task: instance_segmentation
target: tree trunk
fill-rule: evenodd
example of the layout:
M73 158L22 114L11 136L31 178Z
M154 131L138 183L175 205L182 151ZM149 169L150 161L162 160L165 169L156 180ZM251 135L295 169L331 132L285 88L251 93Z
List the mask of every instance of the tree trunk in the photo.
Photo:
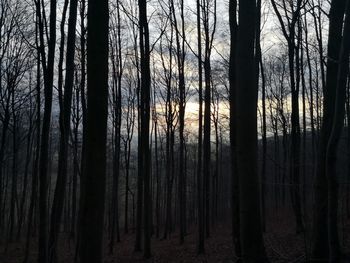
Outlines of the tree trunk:
M233 244L234 242L236 256L241 257L240 233L239 212L240 211L239 204L239 177L237 167L237 142L236 138L237 128L236 97L237 92L236 81L236 73L237 39L237 32L238 28L237 21L237 2L237 0L230 1L230 34L231 32L230 59L229 77L230 85L230 144L231 166L231 206L232 228Z
M203 254L205 249L204 246L204 218L203 195L203 188L202 161L203 127L202 129L203 123L203 101L202 80L203 82L202 73L202 52L201 33L202 35L201 28L201 18L200 14L201 10L201 0L196 0L197 16L197 26L198 48L198 91L199 105L198 128L198 135L197 170L197 192L198 214L198 254Z
M68 145L70 133L71 109L73 93L74 73L74 65L76 30L77 10L78 0L70 0L70 8L68 24L67 50L66 65L66 75L64 89L63 107L60 110L60 140L59 153L58 166L57 179L52 208L50 229L49 244L49 261L52 263L57 261L57 243L64 203L64 199L66 190L67 173L68 159Z
M41 109L41 101L40 82L41 78L40 61L40 52L37 52L36 85L36 119L35 123L36 127L36 143L35 156L33 164L32 172L31 191L30 201L28 211L28 216L27 231L25 249L24 263L27 263L28 261L30 246L30 237L33 230L32 229L33 225L35 208L37 203L38 195L37 191L38 187L38 173L40 153L40 137L41 115L40 113ZM38 31L36 25L36 43L38 39L37 35Z
M83 170L81 196L82 201L80 223L81 232L80 235L80 258L81 262L92 263L103 263L103 253L102 247L103 243L103 231L104 215L105 193L106 169L106 148L107 126L108 102L108 24L109 18L108 1L88 0L88 23L87 28L89 36L87 44L87 80L88 86L87 95L88 101L87 124L84 156L85 160L85 166Z
M44 96L45 100L44 105L44 109L41 138L40 160L39 169L39 217L40 221L39 232L39 247L38 259L39 263L48 263L48 206L47 202L48 198L48 174L49 152L49 141L51 121L52 101L53 84L56 37L56 14L57 0L50 0L50 18L49 31L48 50L47 61L46 56L44 38L45 33L44 26L44 19L41 15L45 13L40 7L41 4L38 0L36 9L38 20L40 45L39 46L41 55L44 81Z
M140 140L141 144L140 152L141 152L142 167L144 194L144 211L143 215L144 231L144 258L149 259L151 256L151 223L151 213L152 215L151 206L150 183L150 149L149 145L150 127L150 93L151 87L150 64L150 58L149 35L147 12L147 4L146 0L138 0L139 10L139 19L140 41L140 52L141 60L140 58L141 78L141 136Z
M236 70L236 82L237 86L236 101L237 106L236 110L237 114L237 165L240 187L239 191L240 195L240 228L242 251L242 258L244 262L266 262L266 256L262 236L259 194L259 183L257 167L257 100L258 90L255 79L256 78L254 54L254 49L256 18L256 7L255 0L239 0L239 23L238 32Z
M333 121L330 135L327 146L326 157L326 174L328 186L328 212L327 216L328 222L328 230L329 260L331 262L339 262L341 254L338 232L338 193L337 170L336 163L337 165L337 151L344 124L345 110L346 95L347 77L349 73L350 38L350 1L348 0L346 5L344 26L343 31L343 37L340 52L337 61L338 66L336 92Z
M336 87L338 71L338 66L336 62L340 52L342 29L345 4L344 0L332 0L329 18L328 59L327 63L326 84L324 88L323 107L323 120L320 134L316 174L314 187L315 195L315 201L313 227L312 254L312 258L316 260L324 261L328 260L329 252L328 240L329 240L328 232L323 229L327 225L328 203L327 191L328 183L326 173L326 156L327 146L332 127L332 122L334 115L334 109L336 93Z

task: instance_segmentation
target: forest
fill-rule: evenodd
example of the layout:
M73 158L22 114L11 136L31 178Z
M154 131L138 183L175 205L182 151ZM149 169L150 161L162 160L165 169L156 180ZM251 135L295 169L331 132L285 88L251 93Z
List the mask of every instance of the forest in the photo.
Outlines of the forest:
M0 262L13 263L214 262L350 262L350 0L25 0L0 0Z

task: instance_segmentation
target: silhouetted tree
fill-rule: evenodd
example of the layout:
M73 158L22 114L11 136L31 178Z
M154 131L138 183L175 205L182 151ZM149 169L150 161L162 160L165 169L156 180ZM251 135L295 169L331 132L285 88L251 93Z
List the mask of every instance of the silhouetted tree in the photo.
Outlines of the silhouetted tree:
M144 196L144 211L143 215L144 239L144 257L148 259L151 255L151 239L151 207L150 178L150 148L149 144L150 122L150 94L151 86L150 63L149 29L148 27L147 12L147 5L146 0L138 0L139 10L139 24L140 56L141 84L140 97L141 101L140 108L141 127L140 148L142 165L141 166L143 178Z
M254 55L255 51L256 13L256 0L239 0L239 13L237 39L236 74L236 97L237 131L237 169L239 177L240 223L240 233L243 261L250 262L262 262L266 261L266 255L262 236L258 178L257 161L257 108L258 88L255 80L256 76Z
M87 117L86 124L87 126L84 152L84 166L81 182L81 195L82 203L80 217L80 258L81 262L90 262L99 263L103 262L102 246L103 241L104 206L106 174L106 147L107 125L108 103L108 28L109 15L108 1L104 1L88 0L88 20L87 29L88 33L87 50Z
M77 10L78 0L70 0L70 8L68 26L67 51L66 62L66 70L63 102L60 110L60 143L57 178L52 210L51 217L49 244L49 258L50 262L56 262L57 252L56 254L57 246L57 241L63 209L67 178L68 154L68 145L70 133L71 113L73 92L74 74L74 64L75 48L76 30Z
M328 260L329 254L329 231L324 231L324 227L328 225L327 222L329 205L328 200L328 182L326 170L326 159L327 147L332 128L333 118L335 110L336 92L338 69L337 59L339 56L341 44L344 12L345 8L345 1L333 0L331 3L331 7L329 17L329 28L326 81L325 86L323 91L324 95L323 100L323 112L322 125L320 134L315 181L315 202L313 228L313 237L312 258L323 261ZM339 250L339 246L335 248L337 241L333 240L333 253L339 253L334 250Z
M38 260L40 263L44 263L48 262L48 206L47 202L48 194L48 174L49 152L49 141L52 107L52 100L54 72L56 37L56 16L57 0L50 0L50 15L49 28L46 28L47 24L44 10L42 8L42 4L39 0L35 1L37 21L39 30L39 47L42 64L44 84L44 109L42 125L39 173L39 210L40 216L39 239L39 249ZM44 38L47 32L49 30L48 49L46 53Z

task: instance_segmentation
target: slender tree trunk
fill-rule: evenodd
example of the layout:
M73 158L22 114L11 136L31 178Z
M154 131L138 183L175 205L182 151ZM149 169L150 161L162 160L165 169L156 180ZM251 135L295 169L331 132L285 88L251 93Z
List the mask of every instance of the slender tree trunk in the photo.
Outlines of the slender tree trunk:
M186 94L184 65L185 61L185 52L184 48L185 40L184 9L184 5L183 0L180 1L181 30L181 33L177 22L174 4L173 0L171 2L171 6L173 17L173 21L175 29L176 42L177 64L178 68L179 88L179 145L179 160L178 183L179 202L180 232L180 244L183 244L184 240L185 232L185 220L186 216L185 205L185 187L184 183L186 175L186 172L184 168L184 137L185 115L185 99ZM180 44L180 33L182 38L182 42Z
M163 55L161 55L162 63L164 71L166 75L166 123L166 187L165 191L166 215L165 221L164 234L163 238L166 239L168 235L171 231L172 217L172 187L174 171L173 170L173 161L174 157L173 144L173 139L174 129L173 127L174 123L173 100L171 86L172 88L172 78L173 72L171 68L167 71ZM172 53L173 35L173 27L171 27L171 33L169 42L168 46L169 50L169 65L172 65L173 57ZM163 52L160 53L163 54Z
M79 128L79 124L81 116L80 115L80 92L78 84L76 88L75 103L75 120L72 139L73 141L73 160L72 189L72 198L71 217L70 236L71 238L75 238L76 234L76 225L77 203L77 194L78 178L78 174L80 175L81 171L79 169L79 162L78 158L79 144L78 138Z
M310 99L308 105L309 103L309 114L310 118L311 134L311 145L311 157L312 169L311 174L314 175L315 171L315 146L316 148L315 141L316 133L315 129L314 110L314 100L313 79L313 73L311 63L309 47L308 34L308 27L306 19L306 15L305 18L304 22L305 38L305 47L307 63L308 73L309 77L308 79L309 89L309 93Z
M27 135L26 148L26 156L24 174L23 183L22 194L19 206L19 215L17 231L17 235L16 237L17 241L20 240L22 228L25 218L25 210L27 193L28 183L29 167L31 160L31 155L33 152L33 141L34 141L32 137L33 135L33 117L32 108L32 97L30 97L30 107L29 112L30 110L29 122L29 126ZM30 92L32 92L31 81L31 76L30 79Z
M140 140L141 144L141 151L142 167L144 194L144 211L143 215L144 231L144 258L151 258L151 216L152 212L151 209L150 180L150 149L149 145L150 127L150 93L151 87L150 64L150 57L149 34L147 12L147 4L146 0L138 0L139 10L139 19L140 41L140 50L141 60L140 59L141 78L141 136Z
M139 61L140 60L136 59L137 77L137 98L138 116L137 114L138 122L138 155L137 159L138 159L137 165L138 169L137 182L137 189L136 212L136 230L135 247L134 251L141 251L142 222L143 206L143 165L141 149L141 117L142 113L141 102L142 98L141 97L141 81L139 71L140 73ZM134 48L135 56L137 56L139 52L137 42L137 38L135 35L135 39ZM133 34L136 35L136 33Z
M160 191L161 187L160 182L161 182L160 173L160 168L158 142L158 119L156 105L156 90L154 87L153 92L153 101L154 105L153 106L154 108L152 114L154 125L155 156L155 173L156 181L155 179L156 189L155 205L156 229L155 234L156 238L159 238L160 224L160 213L161 215L160 206Z
M48 196L48 179L49 147L49 141L51 121L52 101L53 83L55 54L56 38L56 14L57 0L50 0L50 14L49 35L48 46L47 61L46 56L44 38L44 24L42 15L44 12L40 7L39 0L37 3L37 14L39 26L40 53L42 62L44 81L44 95L45 99L41 138L40 160L39 169L39 217L40 221L39 232L39 250L38 259L39 263L48 263L48 202L47 204Z
M198 141L197 164L197 192L198 214L198 254L203 254L205 250L204 245L204 218L203 195L203 187L202 162L203 126L203 98L202 83L203 79L202 74L202 50L201 33L202 35L201 28L201 15L200 17L201 9L201 0L196 0L197 16L197 26L198 48L198 91L199 105L198 128Z
M346 112L347 114L347 158L348 162L347 171L347 177L350 182L350 73L348 77L347 92ZM347 184L346 189L346 210L347 218L350 218L350 184Z
M232 228L233 244L234 242L236 256L241 257L240 233L240 223L239 210L240 212L239 203L240 205L239 196L239 177L237 167L237 139L236 141L237 128L236 97L237 92L236 81L236 68L237 32L238 28L237 21L237 2L237 0L230 1L230 26L231 40L229 77L230 85L230 140L231 174L231 206Z
M41 109L41 98L40 83L41 79L40 60L40 52L37 52L36 85L36 107L37 105L36 114L36 123L35 121L36 129L36 141L35 158L33 164L32 174L31 189L31 193L29 206L28 213L27 234L26 239L25 250L24 263L27 263L28 261L30 246L30 237L33 230L32 230L34 218L35 208L37 203L38 195L37 191L38 189L38 174L40 154L40 143L41 113L40 115ZM38 40L38 30L36 25L36 43Z
M5 196L3 192L4 180L3 176L4 172L4 160L5 150L7 139L7 134L9 126L10 118L9 106L6 106L4 114L4 119L2 123L2 127L0 151L0 233L3 229L4 223L5 223L5 219L4 214L2 208L4 202ZM6 104L9 105L9 103Z
M18 116L16 115L15 108L15 91L13 86L12 96L12 100L11 104L12 112L13 132L12 137L12 148L13 154L12 161L11 192L10 207L8 237L8 241L12 243L13 237L13 233L16 226L14 225L16 224L15 219L15 207L17 202L18 196L17 190L18 168L17 157L18 159L18 142L17 144L18 136Z
M113 35L116 42L115 47L116 51L112 50L113 48L111 48L112 52L112 58L113 80L114 82L112 94L113 94L113 108L114 142L113 169L113 173L112 204L112 224L110 245L110 254L112 254L114 249L115 233L116 235L117 242L120 242L119 212L119 188L120 166L121 127L121 113L122 115L121 94L122 94L121 89L123 69L122 70L121 43L121 34L120 15L120 11L119 2L117 2L117 18L116 33Z
M211 95L212 91L211 82L211 59L212 41L215 30L216 16L216 9L213 13L214 17L214 28L212 32L209 32L209 17L210 13L209 6L205 0L204 0L203 5L203 17L204 25L205 45L204 64L203 62L204 74L205 87L204 94L204 120L203 153L203 176L204 190L205 224L205 233L207 238L210 237L210 195L210 187L211 165ZM216 3L214 0L214 8L216 8Z
M60 114L60 140L59 153L58 166L57 179L53 202L51 217L49 243L49 261L52 263L57 261L57 243L63 209L66 189L68 158L68 145L70 133L71 109L73 93L74 73L74 65L76 30L77 10L78 0L70 0L70 8L68 26L67 48L66 67L66 71L63 102Z
M291 135L290 150L291 154L290 163L290 175L292 183L291 190L292 207L294 212L296 223L296 230L297 234L304 231L304 226L303 226L301 210L300 189L299 182L300 184L300 134L299 111L299 86L300 82L299 61L299 49L295 42L296 40L296 27L300 19L302 4L302 0L297 0L295 5L291 2L289 2L291 16L286 15L287 19L286 24L283 20L275 0L271 0L272 5L280 23L282 30L282 32L287 42L288 48L288 62L290 78L291 96ZM287 4L285 0L283 0L283 6L287 14Z
M78 214L77 223L78 221L76 232L77 230L77 239L75 253L75 257L74 262L77 263L79 258L79 254L81 239L80 241L81 234L80 218L82 217L82 211L83 201L82 197L84 193L84 172L86 160L85 159L85 154L87 127L87 107L85 91L86 81L86 28L85 24L86 10L86 0L81 0L79 13L80 17L80 32L81 30L80 39L81 65L80 72L81 76L79 88L79 92L81 101L82 117L82 145L81 149L80 172L80 197L78 203Z
M267 231L266 230L266 193L267 195L266 186L267 181L266 183L267 150L267 134L266 113L266 83L264 69L262 60L261 56L259 60L262 80L262 99L261 97L262 103L262 157L261 178L262 187L261 185L262 217L262 224L263 232Z

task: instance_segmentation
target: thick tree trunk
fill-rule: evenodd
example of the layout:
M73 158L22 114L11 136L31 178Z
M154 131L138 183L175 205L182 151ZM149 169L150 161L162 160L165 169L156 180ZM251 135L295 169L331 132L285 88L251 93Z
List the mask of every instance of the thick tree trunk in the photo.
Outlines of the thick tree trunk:
M87 53L87 78L88 88L87 93L88 103L86 138L84 142L86 145L84 155L85 160L82 178L82 182L81 197L82 201L80 221L80 226L81 230L80 237L80 258L81 262L92 263L103 263L103 231L105 200L106 162L106 148L107 126L108 102L108 24L109 18L108 1L88 0L88 23L87 28L88 32Z
M328 183L326 173L326 156L327 146L332 127L332 122L334 115L334 109L336 93L336 87L338 71L338 66L336 61L339 56L340 50L345 3L343 0L332 0L329 18L328 59L327 63L326 84L324 88L323 107L323 120L320 134L316 174L314 187L315 195L315 201L313 226L312 257L313 260L323 261L328 260L329 252L328 240L329 240L328 232L323 229L327 225L328 203L327 191Z
M346 5L344 26L343 31L343 37L341 45L340 53L337 60L338 68L337 77L336 94L332 127L327 146L326 159L326 174L328 186L328 209L327 220L328 218L329 258L329 262L336 262L340 261L341 251L338 232L338 193L337 170L336 163L337 165L337 151L344 124L346 95L347 79L349 72L350 39L350 1L348 0Z
M236 75L237 92L235 101L237 105L237 165L240 187L239 191L240 195L240 228L242 251L242 258L244 262L266 262L266 257L262 235L261 223L259 187L259 183L257 167L257 104L258 88L256 85L254 50L256 18L256 5L255 0L239 0L239 21L237 46Z

